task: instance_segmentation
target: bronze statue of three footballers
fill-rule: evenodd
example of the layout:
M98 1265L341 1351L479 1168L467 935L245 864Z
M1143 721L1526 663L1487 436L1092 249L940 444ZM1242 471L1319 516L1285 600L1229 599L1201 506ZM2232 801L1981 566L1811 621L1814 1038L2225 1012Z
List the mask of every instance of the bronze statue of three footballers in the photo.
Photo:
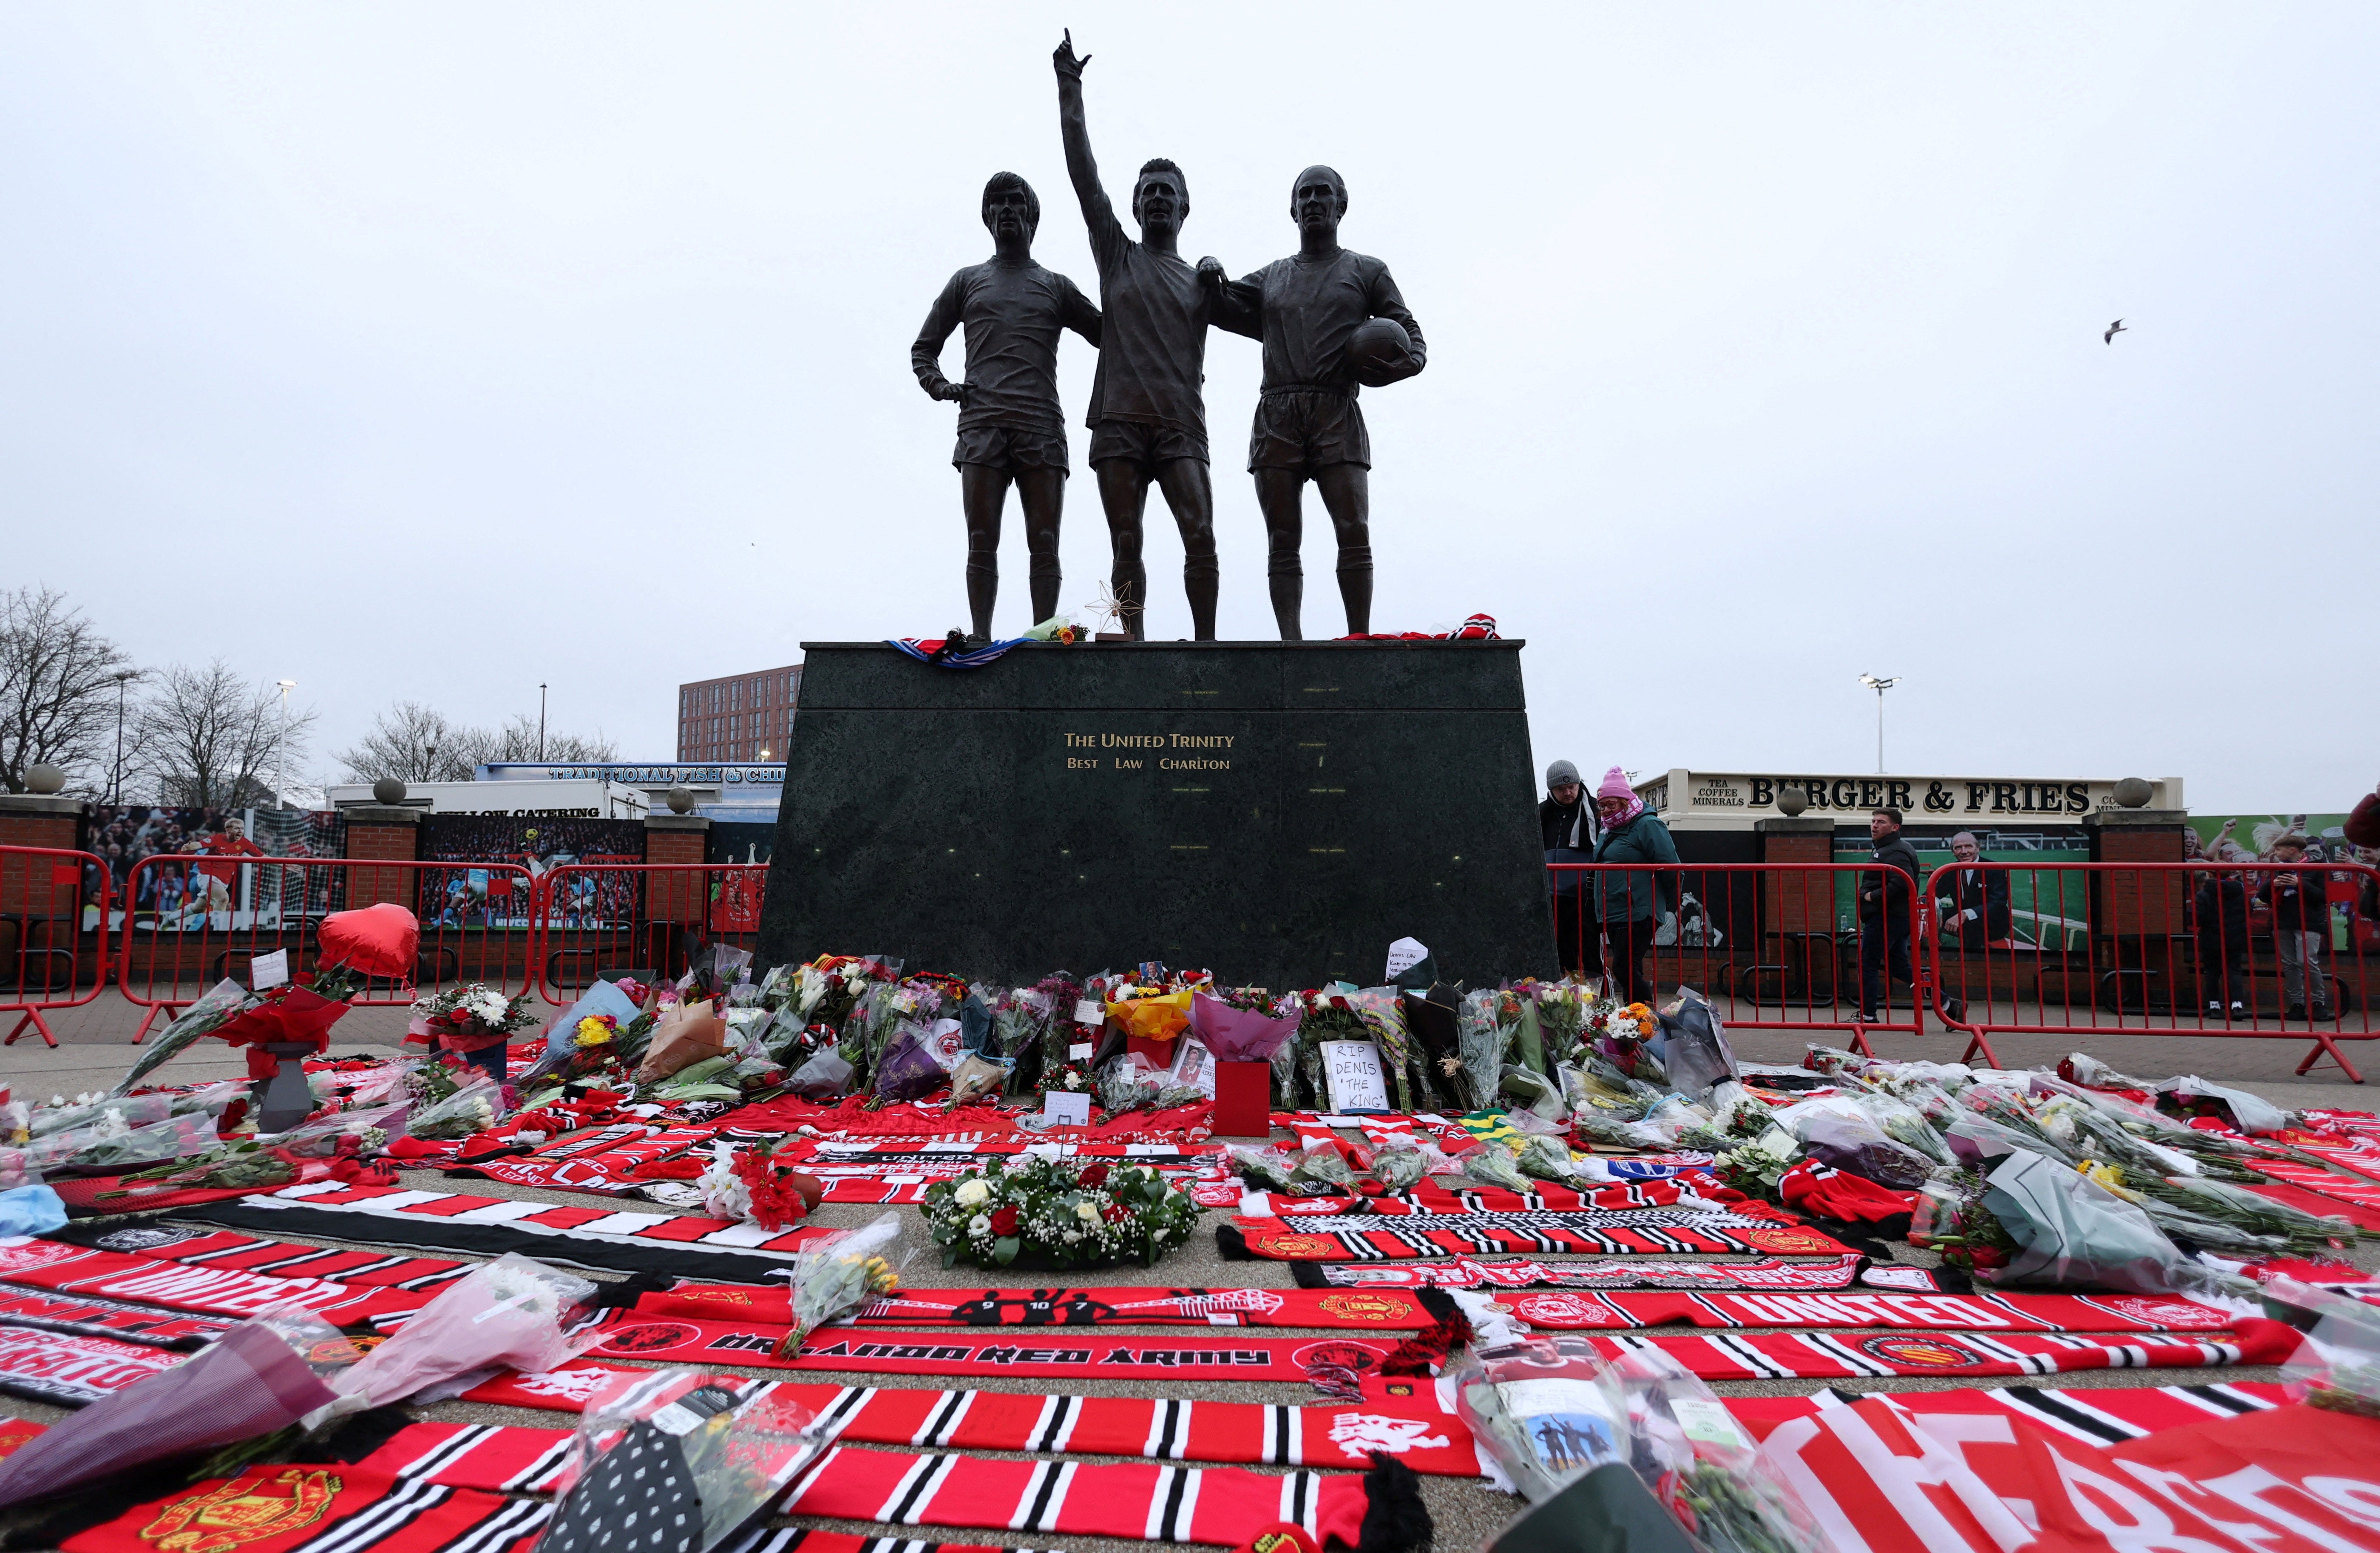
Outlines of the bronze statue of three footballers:
M1263 375L1248 458L1269 538L1268 583L1282 640L1301 640L1303 487L1318 485L1338 544L1337 575L1350 636L1369 633L1373 566L1368 534L1369 443L1356 394L1421 371L1426 360L1424 337L1382 261L1339 247L1336 231L1349 206L1344 181L1329 166L1306 167L1293 182L1290 214L1301 232L1299 251L1232 282L1216 259L1184 261L1177 244L1190 208L1186 176L1174 162L1151 158L1138 170L1130 204L1141 238L1127 237L1100 182L1087 135L1079 58L1069 37L1055 51L1062 141L1099 273L1100 308L1093 309L1072 282L1032 262L1029 250L1039 202L1020 176L1000 173L986 188L983 215L997 248L992 261L957 272L936 302L913 349L913 368L929 394L962 405L956 452L968 531L967 583L975 636L989 638L997 582L996 549L1008 486L1016 485L1026 517L1034 618L1054 614L1060 577L1057 541L1068 455L1054 379L1059 333L1072 327L1100 352L1088 411L1089 453L1111 540L1111 586L1135 640L1144 637L1143 516L1151 482L1162 491L1184 540L1185 586L1196 640L1214 639L1218 575L1202 379L1208 325L1261 341ZM951 332L965 327L967 380L953 385L941 374L938 357Z

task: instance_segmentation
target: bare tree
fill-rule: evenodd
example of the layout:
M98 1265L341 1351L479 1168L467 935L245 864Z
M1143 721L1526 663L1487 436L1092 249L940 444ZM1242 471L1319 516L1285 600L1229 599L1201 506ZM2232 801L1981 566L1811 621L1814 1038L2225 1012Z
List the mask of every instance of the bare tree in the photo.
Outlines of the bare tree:
M143 700L139 716L137 765L148 776L160 803L200 807L239 807L266 801L269 783L281 783L283 771L302 760L316 713L291 711L285 725L276 686L248 683L219 658L201 668L176 665L159 673L157 689Z
M536 761L541 758L550 763L601 763L615 759L615 746L599 733L593 737L546 731L542 756L536 717L523 712L515 714L500 728L465 730L474 742L475 764L503 761Z
M433 709L415 701L399 701L376 717L371 732L338 758L345 762L351 781L374 781L389 775L409 782L472 780L480 764L538 759L537 720L518 712L498 728L454 724ZM545 758L555 763L607 762L615 758L613 744L605 739L549 732L545 739Z
M371 730L352 747L339 754L350 781L370 783L389 776L406 782L460 781L472 779L476 745L485 734L449 722L441 712L418 701L401 700L375 717Z
M130 660L112 642L99 634L59 589L24 586L0 595L0 783L10 792L25 792L25 774L31 765L48 763L74 772L103 765L117 700L116 673L130 670Z

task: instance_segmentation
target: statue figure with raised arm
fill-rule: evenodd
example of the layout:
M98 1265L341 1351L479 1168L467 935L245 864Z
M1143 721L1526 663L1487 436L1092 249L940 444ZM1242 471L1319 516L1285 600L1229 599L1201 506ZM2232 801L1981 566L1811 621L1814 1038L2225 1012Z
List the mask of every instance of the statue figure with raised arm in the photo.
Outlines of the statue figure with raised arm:
M1130 201L1141 238L1127 237L1100 182L1087 127L1082 79L1088 56L1075 56L1069 33L1054 53L1063 150L1099 269L1103 333L1087 420L1093 433L1087 458L1095 472L1111 540L1111 592L1123 603L1131 637L1144 640L1148 584L1143 553L1143 518L1150 483L1161 489L1184 540L1184 577L1196 640L1214 639L1219 580L1213 522L1213 496L1203 405L1203 357L1213 294L1177 249L1179 232L1190 211L1185 176L1175 162L1157 157L1141 164Z

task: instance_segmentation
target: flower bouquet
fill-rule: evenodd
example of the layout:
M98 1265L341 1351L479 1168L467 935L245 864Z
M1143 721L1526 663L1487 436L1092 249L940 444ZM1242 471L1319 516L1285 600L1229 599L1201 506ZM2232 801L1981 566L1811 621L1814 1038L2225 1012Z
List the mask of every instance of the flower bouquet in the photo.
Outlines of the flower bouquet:
M1283 1193L1291 1192L1291 1177L1299 1161L1280 1147L1269 1146L1254 1147L1235 1145L1227 1147L1225 1163L1230 1171L1259 1189Z
M536 1027L540 1021L531 1008L529 994L508 998L500 990L474 982L433 994L413 1002L407 1028L407 1039L449 1050L478 1050L504 1040L513 1033Z
M566 1332L563 1323L573 1309L596 1292L597 1285L516 1254L505 1254L455 1281L359 1363L331 1377L330 1385L355 1409L395 1403L441 1381L501 1364L532 1374L552 1370L603 1339L603 1330L591 1322Z
M217 1030L251 1000L249 991L237 982L226 977L188 1006L140 1055L112 1092L116 1097L127 1096L151 1072L180 1053L198 1039Z
M963 1260L978 1266L1005 1268L1024 1257L1036 1266L1090 1267L1111 1265L1133 1257L1147 1266L1183 1244L1199 1211L1188 1195L1171 1187L1155 1167L1089 1164L1077 1170L1069 1163L1036 1157L1012 1169L997 1159L954 1181L936 1182L927 1186L922 1211L948 1268Z
M1473 1181L1503 1187L1517 1192L1530 1191L1529 1181L1520 1171L1517 1150L1502 1142L1484 1141L1478 1148L1458 1158L1463 1175Z
M653 1503L649 1491L655 1477L682 1476L699 1507L699 1524L673 1528L666 1545L687 1553L702 1553L727 1544L756 1519L825 1448L832 1433L811 1434L817 1413L778 1387L747 1399L698 1369L629 1372L588 1401L557 1485L561 1496L541 1541L547 1547L596 1547L629 1545L624 1528Z
M503 1112L502 1087L484 1074L475 1074L468 1082L456 1086L450 1079L444 1097L414 1110L406 1129L413 1138L428 1140L463 1139L494 1126Z
M795 1355L810 1332L871 1299L896 1292L900 1283L899 1269L907 1258L901 1247L901 1219L897 1213L886 1213L858 1230L843 1232L812 1244L792 1259L788 1274L791 1328L774 1352L780 1359Z
M1304 1195L1355 1195L1360 1190L1354 1170L1335 1142L1326 1139L1312 1143L1300 1151L1287 1179L1287 1188L1293 1194Z
M1559 1136L1545 1134L1527 1134L1522 1140L1515 1156L1516 1166L1525 1175L1551 1181L1567 1182L1574 1179L1576 1171L1570 1151Z
M766 1146L755 1144L730 1150L721 1147L714 1154L712 1163L695 1180L707 1215L754 1223L773 1231L783 1231L806 1217L814 1199L812 1194L822 1190L816 1178L775 1159Z
M1674 1356L1660 1349L1624 1353L1609 1364L1604 1385L1618 1395L1626 1413L1627 1462L1648 1489L1701 1548L1712 1553L1818 1553L1831 1545L1807 1509L1774 1467L1759 1457L1755 1442L1715 1393Z
M1937 1171L1919 1189L1908 1239L1912 1245L1937 1250L1944 1264L1973 1272L1987 1272L2004 1267L2017 1244L1982 1202L1986 1188L1982 1177L1963 1169Z
M1773 1125L1759 1137L1718 1156L1709 1169L1726 1185L1748 1195L1777 1201L1782 1177L1799 1162L1802 1155L1792 1137L1781 1128Z
M1192 996L1189 1027L1219 1062L1269 1062L1279 1049L1296 1036L1304 1008L1294 995L1275 995L1261 988L1212 988L1196 990Z

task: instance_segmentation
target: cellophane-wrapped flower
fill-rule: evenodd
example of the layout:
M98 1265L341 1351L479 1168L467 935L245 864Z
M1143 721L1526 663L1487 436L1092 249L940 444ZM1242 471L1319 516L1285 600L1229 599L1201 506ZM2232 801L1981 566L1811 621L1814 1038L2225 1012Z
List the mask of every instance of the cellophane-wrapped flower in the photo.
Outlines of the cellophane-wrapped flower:
M776 1352L781 1358L796 1353L811 1331L869 1300L897 1291L907 1254L902 1245L900 1215L888 1212L863 1227L813 1244L794 1257L789 1270L792 1327Z
M479 1267L451 1285L358 1364L332 1378L332 1388L361 1407L397 1402L440 1381L500 1364L531 1374L551 1370L602 1340L603 1332L590 1322L575 1334L565 1331L565 1318L597 1290L595 1284L516 1254L508 1254Z

